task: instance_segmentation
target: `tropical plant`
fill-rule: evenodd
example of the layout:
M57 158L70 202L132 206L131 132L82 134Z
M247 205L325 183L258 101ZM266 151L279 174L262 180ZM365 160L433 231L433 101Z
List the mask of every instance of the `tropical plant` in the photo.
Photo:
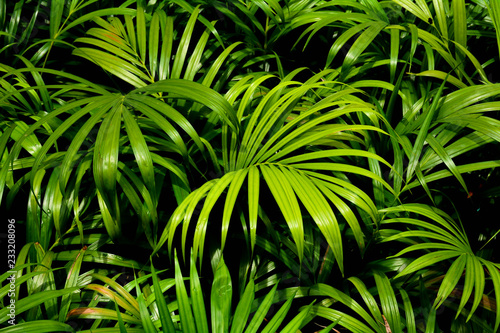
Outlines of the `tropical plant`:
M2 274L0 332L298 332L497 332L500 326L500 269L497 237L500 230L491 217L499 198L500 86L497 78L500 50L500 4L493 0L386 0L274 0L248 1L162 0L97 1L93 0L0 1L0 203L9 237L8 259L11 267Z

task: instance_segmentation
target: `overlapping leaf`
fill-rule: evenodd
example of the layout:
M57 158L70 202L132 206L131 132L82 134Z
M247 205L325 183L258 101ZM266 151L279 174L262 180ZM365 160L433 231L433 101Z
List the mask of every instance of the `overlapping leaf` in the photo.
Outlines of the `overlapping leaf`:
M375 179L391 191L391 187L379 176L360 167L340 162L345 157L360 157L377 160L388 165L383 159L366 151L351 149L335 149L291 155L297 151L335 135L337 140L346 140L347 144L358 133L362 135L367 130L379 131L375 126L337 123L342 117L355 112L363 112L376 118L376 112L366 104L352 100L345 94L333 94L295 115L295 108L301 105L302 96L310 90L324 88L324 84L314 83L293 88L293 81L280 84L264 96L250 116L248 122L243 124L244 131L240 141L237 135L227 136L232 142L224 149L226 174L219 179L212 180L190 194L173 214L159 242L160 247L166 240L170 249L178 225L183 222L182 240L185 245L188 230L194 210L200 201L206 197L203 207L199 215L194 236L194 253L203 252L210 213L222 193L229 188L224 215L222 233L223 249L235 200L244 189L244 180L248 176L249 203L250 226L253 231L257 227L255 219L256 199L260 190L258 184L261 174L283 215L297 247L298 257L302 261L304 232L300 202L304 205L332 249L341 271L343 267L342 239L337 218L331 206L336 207L352 229L360 250L364 249L364 239L358 219L346 200L368 213L376 223L377 215L372 200L347 181L338 177L329 176L329 172L353 174ZM293 120L286 122L286 117L293 114ZM267 133L274 129L273 134L267 138ZM251 245L255 242L252 230ZM240 105L240 110L246 106Z
M402 206L385 209L381 211L390 216L394 214L395 217L382 220L382 225L397 223L402 223L416 229L400 232L392 236L386 237L384 241L411 239L426 239L425 243L421 241L400 251L394 256L401 256L414 251L423 251L427 252L416 259L401 271L398 276L410 274L429 268L439 263L453 259L446 271L437 294L434 306L439 307L457 287L458 282L462 279L465 270L464 288L457 314L458 316L471 296L474 288L474 300L468 318L476 311L482 299L485 287L484 269L494 264L476 255L470 246L466 235L462 229L445 213L429 206L417 204L407 204ZM500 282L494 272L491 276L495 291ZM397 215L418 214L419 219L408 217L397 217ZM499 326L500 320L498 315L495 325ZM423 221L423 216L427 217L431 222Z

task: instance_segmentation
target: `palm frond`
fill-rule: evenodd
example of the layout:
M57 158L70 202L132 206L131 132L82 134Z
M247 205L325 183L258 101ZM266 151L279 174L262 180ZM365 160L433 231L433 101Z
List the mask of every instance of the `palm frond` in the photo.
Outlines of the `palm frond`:
M420 230L403 231L398 234L385 238L384 241L401 240L412 238L424 238L432 241L412 245L400 251L394 256L400 256L413 251L423 250L427 252L409 264L397 277L413 273L443 261L455 258L442 278L442 282L433 305L436 309L446 300L455 289L465 272L465 279L463 292L457 312L457 317L471 296L474 288L474 300L468 320L477 309L482 299L485 287L484 269L492 267L492 263L474 254L464 231L445 213L434 208L423 205L405 205L384 210L383 213L400 215L405 214L416 214L429 218L432 222L428 222L410 217L396 217L382 220L382 225L396 223L402 223L419 227ZM495 287L499 283L493 273L492 280Z

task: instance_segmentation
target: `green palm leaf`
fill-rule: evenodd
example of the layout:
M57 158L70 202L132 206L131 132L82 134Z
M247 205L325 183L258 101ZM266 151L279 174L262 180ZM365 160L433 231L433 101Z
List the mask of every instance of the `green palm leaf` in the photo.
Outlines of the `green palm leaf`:
M437 294L433 307L438 308L449 296L455 289L465 269L465 285L457 315L458 316L471 295L473 287L475 288L474 300L471 313L476 310L481 300L484 288L484 279L483 266L490 262L475 255L470 246L466 235L452 222L450 217L434 208L422 205L405 205L382 211L388 212L410 212L420 214L429 218L432 222L402 218L384 219L381 224L399 222L410 225L422 227L433 231L406 231L396 235L385 238L385 241L415 237L423 237L437 240L442 242L432 244L428 242L412 245L399 252L396 256L402 255L411 251L427 249L436 249L421 256L408 265L398 276L407 275L432 266L439 262L456 258L447 270Z
M495 210L498 200L499 88L497 70L500 40L499 1L377 0L257 0L224 1L220 0L125 1L117 7L109 0L0 1L0 211L8 218L9 264L13 263L17 326L6 327L8 307L1 308L2 331L163 332L259 332L334 331L373 332L496 331L500 326L500 309L494 306L500 292L500 277L495 236L500 232L487 214ZM10 301L11 284L0 286L0 298ZM4 279L12 275L11 271L0 274Z
M0 332L9 332L13 333L20 332L32 333L37 332L76 332L70 325L56 321L50 320L39 320L35 322L26 322L17 324L11 327L0 329Z
M109 22L96 16L95 21L101 28L91 28L87 33L93 37L85 37L79 38L75 41L83 43L89 47L80 47L74 50L73 54L88 59L105 70L137 88L144 87L150 83L169 78L194 80L197 74L204 73L202 69L207 60L213 52L213 48L207 48L206 45L211 34L216 32L212 24L204 18L199 16L199 7L189 9L191 14L180 39L176 38L176 32L173 27L174 20L180 20L173 16L167 16L164 9L160 7L155 10L151 18L146 19L145 7L139 1L135 17L129 14L124 17L125 25L119 17L113 17ZM205 77L202 83L210 87L223 61L228 61L229 53L240 43L235 43L228 48L214 60L215 64ZM207 29L197 44L193 47L194 28L199 21L206 25ZM192 50L190 58L188 56L188 50ZM173 50L178 41L176 52ZM172 51L175 56L172 63ZM217 43L221 42L219 37Z
M246 190L242 184L247 175L252 180L248 188L249 197L250 231L250 243L254 245L255 221L257 205L255 197L259 180L256 176L261 173L285 219L297 247L299 261L302 261L304 232L299 199L311 215L331 247L341 270L343 269L342 239L336 218L329 205L329 201L339 208L353 230L361 251L364 247L364 239L355 214L333 191L338 191L329 185L330 178L325 178L321 181L303 172L316 170L318 177L322 170L336 172L357 174L375 179L392 192L391 187L380 177L362 168L340 163L332 163L310 162L328 158L332 160L346 156L359 156L377 160L391 166L377 155L354 149L337 149L314 153L307 153L286 158L287 156L307 145L329 136L334 130L342 138L343 132L362 133L366 130L379 130L375 127L366 125L322 125L328 121L359 110L374 112L363 104L352 103L349 107L337 107L341 103L349 103L348 99L344 100L340 95L333 95L309 108L287 123L282 120L293 111L293 107L298 103L303 93L310 89L323 88L320 84L291 88L287 88L292 82L285 82L267 94L260 102L245 128L241 145L248 148L240 151L238 156L233 154L233 150L226 146L227 160L237 159L232 164L237 170L229 171L219 179L212 180L193 192L175 212L169 224L169 232L165 230L158 246L168 239L170 249L176 228L184 219L182 240L184 244L191 217L199 201L206 196L197 224L194 236L193 252L202 254L207 231L209 214L225 190L229 189L223 216L222 247L224 246L231 214L239 192ZM274 125L278 130L263 144L264 136ZM334 109L308 121L308 117L329 108ZM234 134L231 138L231 147L238 147L238 136ZM344 197L348 193L339 192ZM373 211L365 206L364 210ZM308 199L313 194L314 199ZM351 137L346 135L347 141ZM310 163L296 163L304 161Z

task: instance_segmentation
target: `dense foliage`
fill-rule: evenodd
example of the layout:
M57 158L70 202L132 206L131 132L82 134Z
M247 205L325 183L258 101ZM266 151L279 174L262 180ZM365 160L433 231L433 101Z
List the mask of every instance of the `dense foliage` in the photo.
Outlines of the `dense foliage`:
M196 0L104 0L0 1L0 195L3 235L15 229L15 265L1 274L0 332L334 332L496 332L500 325L500 273L498 235L500 128L500 3L495 0ZM9 304L15 304L15 317L10 316Z

